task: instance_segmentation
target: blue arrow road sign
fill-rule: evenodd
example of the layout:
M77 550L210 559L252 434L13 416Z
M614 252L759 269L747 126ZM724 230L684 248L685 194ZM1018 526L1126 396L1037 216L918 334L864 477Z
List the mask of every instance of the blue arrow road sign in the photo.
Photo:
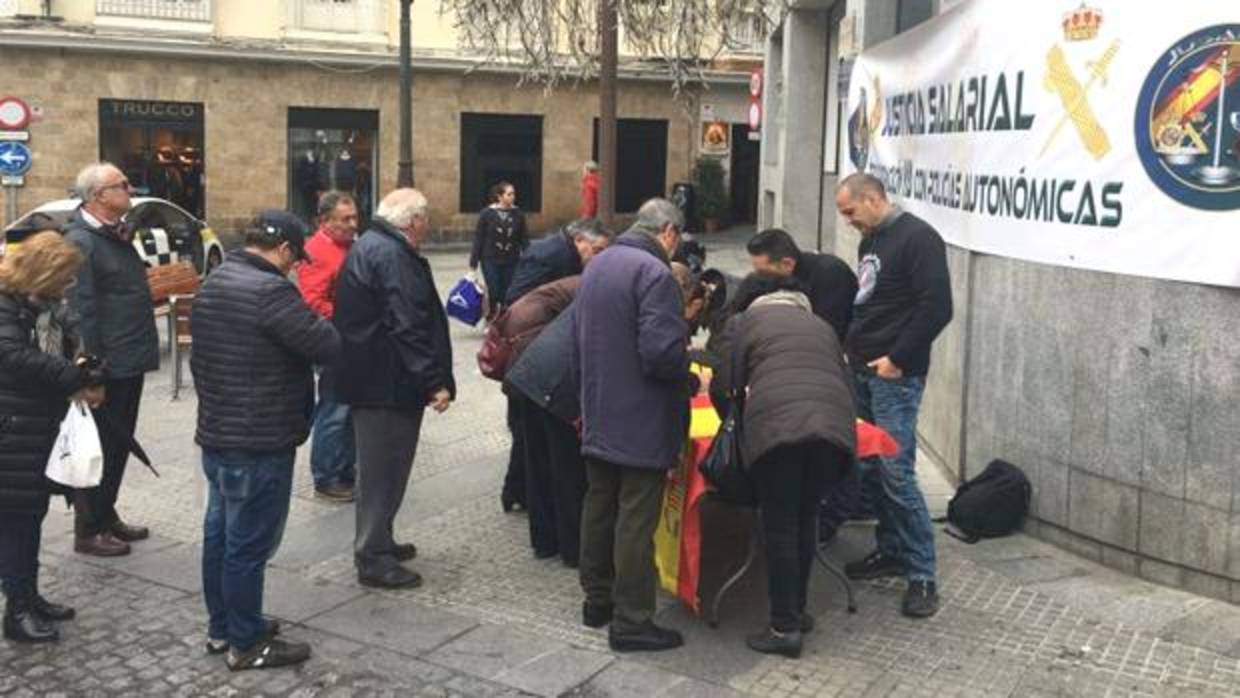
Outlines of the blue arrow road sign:
M0 175L13 176L19 176L25 174L30 168L32 161L32 156L30 150L24 143L12 141L0 142Z

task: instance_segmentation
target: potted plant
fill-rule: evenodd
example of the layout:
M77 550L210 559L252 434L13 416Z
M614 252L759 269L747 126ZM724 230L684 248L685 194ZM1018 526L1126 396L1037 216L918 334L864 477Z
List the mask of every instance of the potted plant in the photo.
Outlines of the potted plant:
M694 179L696 190L697 214L703 222L705 232L713 233L718 231L730 208L728 193L725 187L723 167L718 159L704 156L699 158L694 169Z

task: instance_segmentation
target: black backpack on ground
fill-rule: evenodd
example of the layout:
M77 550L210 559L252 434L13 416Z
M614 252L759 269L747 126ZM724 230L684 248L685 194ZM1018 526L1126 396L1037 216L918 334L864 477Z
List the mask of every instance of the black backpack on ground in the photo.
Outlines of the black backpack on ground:
M980 474L962 484L948 504L946 532L969 543L974 543L983 538L992 538L1008 535L1017 529L1028 512L1032 490L1031 484L1025 474L1016 465L997 459L992 461Z

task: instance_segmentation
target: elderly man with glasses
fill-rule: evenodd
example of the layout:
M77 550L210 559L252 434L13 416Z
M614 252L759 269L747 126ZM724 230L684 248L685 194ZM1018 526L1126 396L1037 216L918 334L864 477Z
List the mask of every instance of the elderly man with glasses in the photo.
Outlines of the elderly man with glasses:
M122 220L130 208L131 186L123 173L108 162L88 164L76 177L75 189L82 202L65 231L66 238L78 246L86 257L68 299L78 319L83 352L103 358L110 374L105 386L106 402L96 411L104 459L102 480L97 487L76 491L74 499L75 515L75 551L82 554L106 557L128 555L131 543L150 537L148 528L129 525L120 518L116 505L138 417L145 373L159 368L158 340L145 264L132 243L132 234Z

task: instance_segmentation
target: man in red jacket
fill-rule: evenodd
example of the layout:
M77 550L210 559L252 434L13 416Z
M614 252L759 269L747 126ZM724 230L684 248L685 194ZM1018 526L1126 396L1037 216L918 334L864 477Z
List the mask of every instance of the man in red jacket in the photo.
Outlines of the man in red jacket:
M355 201L349 194L331 190L320 197L317 211L321 225L305 246L310 259L298 268L298 281L304 299L313 310L328 320L333 317L338 276L358 230L358 215ZM354 500L355 460L355 447L349 407L336 399L336 378L332 370L326 366L320 368L311 449L311 468L317 496L328 501L346 503Z
M596 217L598 213L599 166L594 160L586 162L583 167L583 175L581 185L581 199L580 218L587 219Z

